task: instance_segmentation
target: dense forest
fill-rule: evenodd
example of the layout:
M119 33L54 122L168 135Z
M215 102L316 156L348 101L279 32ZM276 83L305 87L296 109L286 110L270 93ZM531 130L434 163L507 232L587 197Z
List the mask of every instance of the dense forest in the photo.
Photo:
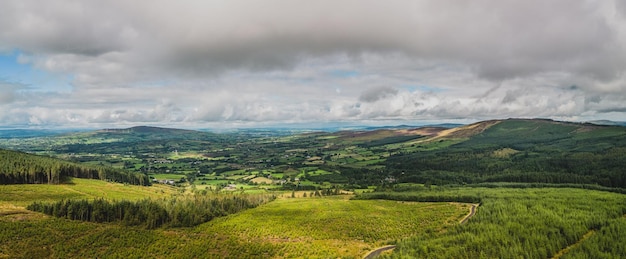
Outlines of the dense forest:
M444 201L457 199L462 202L475 202L470 199L479 199L481 204L477 209L477 213L465 224L460 224L443 232L427 231L421 232L410 238L399 241L393 253L383 256L383 258L560 258L622 258L626 253L622 231L626 225L624 213L626 213L625 196L621 194L565 188L514 188L457 188L432 186L432 188L416 187L394 192L376 192L357 195L355 199L387 199L407 201Z
M466 140L445 148L429 151L402 153L390 157L385 163L390 172L402 182L412 182L442 184L459 184L489 182L523 182L556 183L598 184L604 186L626 188L626 175L623 170L626 166L626 128L585 125L538 120L533 121L517 120L505 120Z
M275 199L274 195L194 195L194 196L155 200L144 199L139 201L108 201L104 199L86 200L63 200L53 203L33 202L27 209L62 218L100 223L105 222L118 222L128 226L143 226L149 229L157 228L165 225L173 227L191 227L209 221L214 218L228 215L266 203Z
M58 184L66 181L69 177L93 179L97 179L136 185L151 185L150 180L147 175L139 173L134 173L108 167L97 166L97 167L78 164L53 158L0 149L0 184L35 184L39 183Z

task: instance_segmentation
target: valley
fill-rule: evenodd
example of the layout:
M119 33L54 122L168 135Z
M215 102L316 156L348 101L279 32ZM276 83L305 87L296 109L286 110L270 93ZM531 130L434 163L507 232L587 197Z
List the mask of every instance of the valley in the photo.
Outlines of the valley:
M510 257L543 258L557 255L561 258L598 257L605 255L626 255L619 244L625 241L618 233L625 227L626 201L626 127L564 122L540 119L509 119L485 121L461 126L390 127L362 130L326 131L296 131L244 130L220 133L144 126L121 129L53 133L43 136L30 132L24 137L0 137L0 194L0 226L6 230L0 238L0 257L101 257L106 254L121 257L270 258L360 258L378 247L395 244L396 249L380 254L382 258L495 258ZM113 217L94 205L117 210L117 217ZM473 216L465 219L471 208L475 209ZM104 215L112 221L98 221Z

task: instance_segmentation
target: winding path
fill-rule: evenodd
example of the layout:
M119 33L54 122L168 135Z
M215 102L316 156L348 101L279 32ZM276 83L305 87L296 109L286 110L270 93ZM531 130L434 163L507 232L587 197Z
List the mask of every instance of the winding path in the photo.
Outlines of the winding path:
M364 257L364 259L372 259L378 257L382 252L390 250L396 248L396 245L388 245L386 246L380 247L367 253ZM461 218L460 224L465 224L471 217L475 215L477 207L480 205L478 204L471 204L471 206L468 214L462 219Z
M460 222L460 224L463 224L467 222L471 217L475 215L476 211L476 208L480 205L478 204L471 204L470 210L469 214L464 217Z
M387 245L389 246L384 246L376 249L369 252L364 257L364 259L370 259L375 258L381 254L382 252L393 249L397 246L393 245Z

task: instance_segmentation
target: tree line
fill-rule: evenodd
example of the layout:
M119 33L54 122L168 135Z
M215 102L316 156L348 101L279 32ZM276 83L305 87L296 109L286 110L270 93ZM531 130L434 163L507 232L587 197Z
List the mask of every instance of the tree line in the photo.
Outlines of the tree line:
M149 177L141 173L135 173L109 167L97 166L92 167L48 157L41 156L6 150L0 150L0 184L58 184L66 181L69 177L80 178L105 180L115 182L146 186L151 184Z
M141 226L152 229L164 226L177 227L190 227L209 221L214 218L236 213L243 210L256 207L275 199L274 195L224 195L208 196L196 195L194 196L155 200L146 199L137 201L108 201L102 198L93 200L63 200L52 203L34 202L26 208L30 210L61 218L101 223L106 222L117 222L129 226Z

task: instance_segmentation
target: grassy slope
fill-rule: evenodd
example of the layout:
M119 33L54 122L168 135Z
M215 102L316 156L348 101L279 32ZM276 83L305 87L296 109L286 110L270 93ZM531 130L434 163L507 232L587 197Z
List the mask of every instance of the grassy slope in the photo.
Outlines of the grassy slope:
M467 204L431 203L403 203L392 201L363 201L347 200L345 196L332 198L313 198L281 199L254 209L210 222L200 227L197 231L204 233L230 233L234 238L246 242L274 247L277 252L275 256L288 258L297 257L359 257L376 247L385 243L411 236L416 232L429 231L437 231L455 224L467 213Z
M537 119L508 119L504 120L485 121L446 130L437 133L416 141L412 141L388 146L396 148L403 148L407 151L412 151L411 145L421 145L420 151L434 150L448 148L452 143L457 148L489 148L505 146L518 146L522 148L527 148L538 143L552 145L558 148L568 148L581 150L580 145L591 146L595 144L597 148L603 148L614 146L606 143L620 139L619 143L623 144L626 134L626 128L613 126L602 126ZM451 143L446 145L442 143Z
M28 211L22 207L35 200L56 200L60 199L105 197L111 199L140 199L148 197L161 197L172 193L173 189L160 185L149 187L128 186L93 180L74 179L74 185L0 185L0 246L0 257L29 257L33 258L50 257L62 258L73 257L153 257L158 256L175 258L188 257L244 258L253 257L359 257L380 244L408 237L419 231L438 231L456 224L467 211L467 205L440 203L405 203L389 201L350 201L347 197L282 199L245 212L221 218L194 228L145 230L137 227L125 227L114 224L99 224L59 219Z
M46 188L25 192L22 198L14 202L5 196L4 191L15 192L16 186L3 186L3 200L0 209L0 257L58 258L79 257L141 257L278 258L307 257L320 258L358 258L377 246L398 242L398 248L392 253L392 257L457 258L478 258L549 257L568 247L565 255L584 258L603 253L608 256L626 255L621 245L626 237L619 231L625 229L626 196L613 193L565 188L525 189L495 188L453 188L435 192L422 191L414 195L473 195L481 197L483 201L476 215L466 225L458 225L458 220L467 213L467 205L440 203L419 203L373 200L347 200L345 196L326 198L284 198L262 206L212 221L194 228L148 230L111 224L97 224L58 219L31 212L15 211L6 206L23 203L28 199L39 199L54 190ZM101 188L99 181L77 182L81 188L55 189L58 196L78 195L75 191L86 192L81 197L92 197ZM157 195L151 186L130 196L136 198ZM141 187L117 185L108 188L125 193L125 187L144 189ZM595 230L592 235L580 241L590 230ZM21 185L27 189L36 185Z
M598 151L603 148L606 148L626 143L626 128L622 127L597 126L585 124L568 123L545 120L533 120L512 119L505 120L486 129L482 132L473 136L468 140L456 146L469 148L510 147L517 149L527 149L535 147L537 145L543 145L558 150L574 150L579 151L586 147L596 146L598 148L589 151Z
M137 200L145 198L151 198L164 197L174 193L177 190L165 185L156 185L148 187L144 186L134 186L95 180L73 178L70 184L61 184L57 185L39 184L7 185L0 185L0 206L5 205L12 205L20 207L24 207L35 201L56 201L62 199L84 199L103 198L115 200Z

